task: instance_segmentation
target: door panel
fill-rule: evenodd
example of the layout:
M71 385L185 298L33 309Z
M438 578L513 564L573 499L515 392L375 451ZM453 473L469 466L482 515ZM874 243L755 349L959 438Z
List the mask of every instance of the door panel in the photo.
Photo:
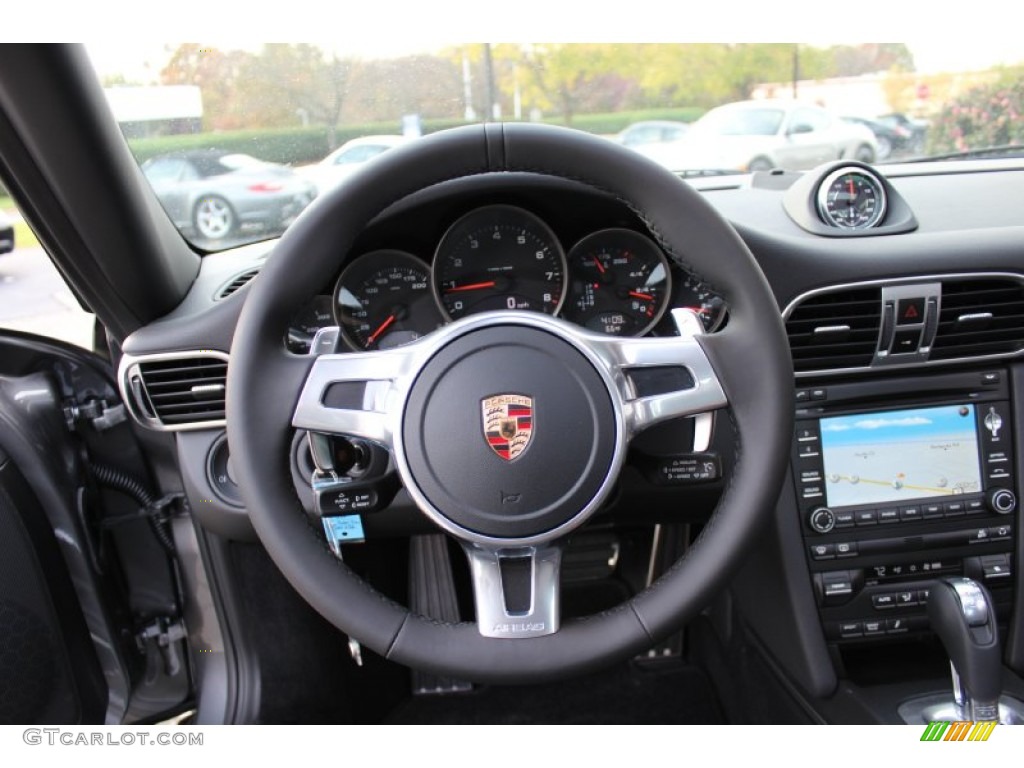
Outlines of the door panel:
M0 724L87 724L104 722L108 691L81 610L53 533L35 495L11 459L0 450Z
M124 416L108 365L96 356L66 344L24 334L0 332L0 722L31 724L127 723L151 719L179 708L191 697L191 678L175 576L176 562L172 546L163 545L149 505L124 488L147 489L148 472L135 436Z

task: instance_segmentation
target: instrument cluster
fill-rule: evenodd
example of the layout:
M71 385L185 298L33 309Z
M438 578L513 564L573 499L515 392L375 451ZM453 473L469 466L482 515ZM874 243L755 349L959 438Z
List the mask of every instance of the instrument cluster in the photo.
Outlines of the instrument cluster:
M639 336L651 332L672 302L696 310L709 333L721 326L726 312L723 301L690 276L673 272L664 253L650 237L628 228L613 227L590 232L566 249L550 226L540 217L520 206L495 204L475 208L454 221L437 243L431 262L403 250L384 248L358 254L342 271L329 298L319 296L315 307L295 321L288 346L301 353L304 340L325 324L338 324L346 345L355 350L387 349L409 343L450 321L482 312L497 310L538 311L563 318L595 332L617 335Z

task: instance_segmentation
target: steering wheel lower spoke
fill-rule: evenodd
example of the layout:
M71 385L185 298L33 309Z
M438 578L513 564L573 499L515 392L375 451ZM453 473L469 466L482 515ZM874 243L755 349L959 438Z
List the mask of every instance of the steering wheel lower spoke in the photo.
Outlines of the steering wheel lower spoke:
M489 548L467 543L463 545L469 561L474 590L477 622L480 634L485 637L519 639L552 634L558 631L560 612L560 587L559 582L562 548L561 544L553 543L524 548L506 549Z

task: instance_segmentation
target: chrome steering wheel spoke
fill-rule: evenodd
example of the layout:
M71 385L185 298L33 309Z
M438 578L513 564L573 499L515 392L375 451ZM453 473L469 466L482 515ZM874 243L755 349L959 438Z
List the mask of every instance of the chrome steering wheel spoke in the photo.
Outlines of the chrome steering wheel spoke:
M655 338L625 338L588 335L585 340L606 366L622 400L624 417L629 438L660 422L679 417L698 416L696 450L705 449L710 435L711 412L726 406L728 401L717 376L697 337L703 334L703 326L698 316L690 309L676 309L671 312L679 336Z
M320 354L316 359L303 386L291 421L294 427L316 433L342 435L370 440L390 449L397 424L402 390L399 383L415 373L419 365L414 344L406 347L377 352Z
M468 557L473 585L477 622L480 634L485 637L519 639L552 634L558 631L560 620L560 573L562 546L559 542L518 548L495 548L464 542L463 547Z

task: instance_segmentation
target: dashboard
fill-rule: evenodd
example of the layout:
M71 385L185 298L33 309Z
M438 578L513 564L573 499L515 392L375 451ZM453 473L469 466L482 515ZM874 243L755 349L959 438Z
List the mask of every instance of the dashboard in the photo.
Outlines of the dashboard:
M775 171L751 176L698 178L689 180L732 224L755 256L782 310L803 294L835 286L871 281L925 280L935 275L975 272L1022 274L1024 226L1014 202L1024 186L1024 170L1010 161L960 161L956 162L884 166L883 182L898 194L900 203L912 214L912 228L896 232L880 226L846 237L839 228L827 227L814 212L814 222L805 222L789 203L799 185L808 192L799 198L812 213L816 208L816 184L833 169L829 166L810 174ZM381 250L402 250L430 269L443 236L458 219L473 210L494 205L517 206L542 220L554 233L566 254L588 235L608 229L627 229L651 238L643 222L621 202L585 186L535 175L513 173L454 181L423 191L392 206L367 227L349 253L339 253L337 271L319 293L295 310L293 327L301 333L335 321L330 298L344 269L357 259ZM199 341L187 329L203 312L214 318L198 336L208 336L218 349L228 348L240 303L227 300L273 256L273 240L206 256L190 294L172 313L139 334L133 344L148 351L158 346L149 341L160 339L164 349L194 349ZM671 306L690 305L681 289L689 287L714 302L718 294L670 261ZM663 317L647 334L671 333Z

